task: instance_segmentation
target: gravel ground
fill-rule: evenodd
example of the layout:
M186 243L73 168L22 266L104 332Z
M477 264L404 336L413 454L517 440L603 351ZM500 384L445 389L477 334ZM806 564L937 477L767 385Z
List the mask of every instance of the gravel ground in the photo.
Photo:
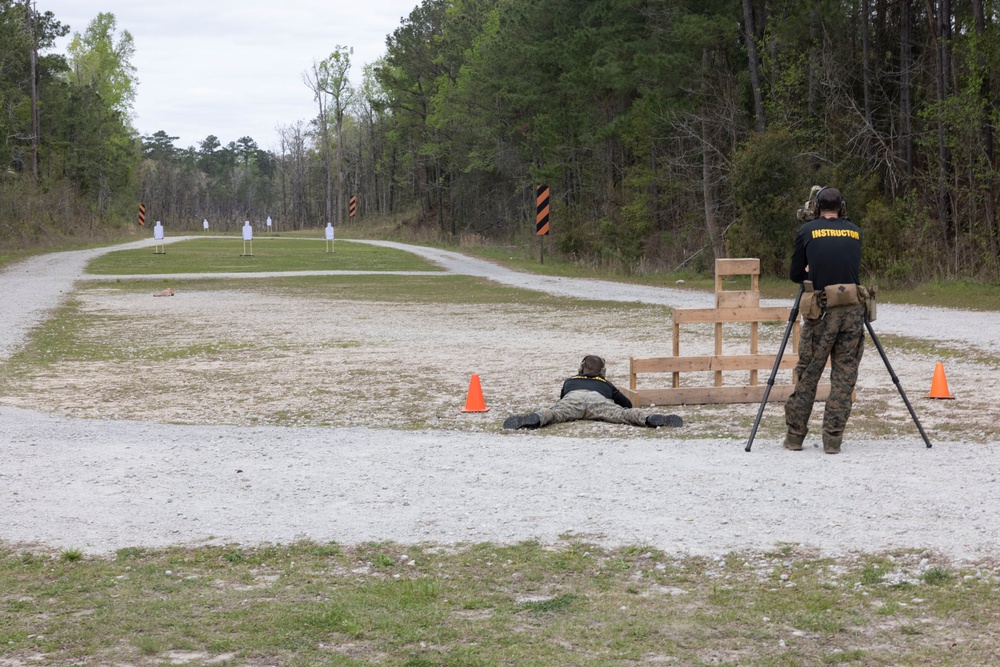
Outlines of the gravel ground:
M537 539L549 543L568 533L607 545L646 544L674 553L713 554L793 543L828 554L901 548L928 548L953 558L996 557L1000 523L992 509L998 494L996 441L974 429L937 433L938 417L961 406L959 401L916 403L935 444L929 451L906 420L888 436L850 439L840 457L825 456L815 447L793 454L760 437L749 455L738 438L686 438L668 428L652 431L597 424L517 434L497 432L496 424L515 404L496 406L491 414L467 416L471 426L414 431L352 426L333 428L161 423L155 420L85 419L29 408L0 395L0 540L39 547L77 548L98 554L136 545L285 542L300 538L351 543L373 540L448 543ZM0 363L15 351L34 327L71 292L87 261L106 249L48 255L20 263L1 273ZM499 283L578 298L695 307L712 305L711 295L678 290L522 274L447 251L383 243L416 252L440 264L446 271L483 277ZM1000 351L1000 317L994 313L882 305L876 329L881 333L918 337L971 358ZM949 365L949 379L982 400L983 433L989 433L999 392L994 365L967 360ZM889 351L904 383L928 358ZM893 388L873 349L861 381ZM516 349L519 341L502 341L502 329L489 340ZM756 406L735 406L731 414L755 414ZM575 358L589 350L558 350ZM907 385L911 400L922 393Z

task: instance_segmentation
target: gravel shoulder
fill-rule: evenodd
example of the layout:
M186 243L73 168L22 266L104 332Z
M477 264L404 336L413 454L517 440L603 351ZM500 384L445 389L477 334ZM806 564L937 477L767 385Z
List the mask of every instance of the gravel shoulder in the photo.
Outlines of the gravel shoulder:
M880 305L877 332L914 338L961 355L949 364L949 380L958 402L919 402L933 366L932 352L888 351L935 445L924 449L874 349L869 348L860 387L880 394L871 404L891 406L894 418L885 434L867 425L838 458L811 447L798 454L783 451L775 439L759 437L752 453L744 453L743 425L756 406L680 407L692 430L643 430L588 422L534 433L502 433L496 424L513 409L523 411L551 394L571 362L595 348L616 361L611 375L621 378L629 355L659 350L655 316L639 314L624 334L611 336L600 326L580 332L553 310L549 323L532 322L532 314L498 310L489 327L472 313L438 313L423 330L410 329L417 312L372 313L372 306L341 307L335 319L347 329L383 337L380 346L365 352L364 364L398 369L416 345L432 367L455 376L447 399L427 411L452 415L417 431L365 409L332 427L286 426L247 422L212 405L190 419L156 406L120 412L129 395L97 400L95 369L80 369L79 388L66 390L67 375L53 377L48 391L0 398L0 504L0 541L101 553L136 545L285 542L301 538L349 543L377 540L438 543L555 541L568 534L607 545L644 544L676 553L713 554L793 543L828 554L923 547L953 558L996 557L1000 523L991 508L999 490L991 408L1000 394L993 360L976 361L1000 350L1000 318L994 313ZM48 255L14 265L3 273L0 363L9 358L35 326L73 292L87 261L109 248ZM679 290L523 274L449 251L376 242L409 250L441 264L446 275L459 274L576 299L689 307L711 306L712 296ZM170 302L174 321L203 323L235 308L231 291L201 292L188 298L180 291ZM266 331L279 320L290 338L315 339L315 318L294 318L281 311L281 300L265 298L258 304L259 330ZM161 299L126 299L88 291L85 305L98 313L136 312L156 326ZM498 380L488 386L491 413L454 416L470 371ZM293 352L281 364L261 367L260 376L280 370L296 382L312 382ZM526 353L522 336L552 330L559 342L543 353ZM529 358L531 368L505 384L503 371L515 354ZM948 426L955 410L978 416L982 424L962 430ZM855 420L880 421L861 396ZM221 394L236 390L218 379L208 390ZM266 405L261 387L250 387L248 394ZM472 354L453 362L462 343ZM387 402L369 387L374 407ZM325 363L343 361L332 348ZM376 373L370 378L376 390L385 377ZM58 402L76 393L76 404ZM332 396L342 388L329 379ZM779 414L769 407L769 423Z

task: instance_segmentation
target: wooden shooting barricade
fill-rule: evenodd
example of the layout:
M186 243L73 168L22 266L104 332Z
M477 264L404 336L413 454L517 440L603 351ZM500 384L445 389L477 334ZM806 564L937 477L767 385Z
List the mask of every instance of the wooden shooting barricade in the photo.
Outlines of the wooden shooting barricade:
M673 356L657 358L630 358L629 388L621 390L636 406L657 405L736 403L758 403L762 401L768 376L774 365L776 353L764 354L759 353L758 334L760 322L780 322L787 325L791 310L787 307L761 307L759 289L759 258L716 259L715 270L716 308L673 309ZM680 357L680 328L682 324L714 324L714 355ZM724 324L749 324L750 329L748 354L724 354L723 347ZM670 373L672 377L671 387L655 389L638 387L638 375L643 374L661 374ZM792 351L785 350L778 369L793 369L796 364L800 325L796 318L792 333ZM681 373L709 372L714 374L714 386L681 386ZM793 393L796 377L788 384L773 384L768 401L784 401ZM723 290L723 277L749 276L749 290ZM724 385L724 372L749 372L749 385ZM825 401L830 393L829 382L817 385L816 401ZM760 370L764 370L763 383L758 383Z

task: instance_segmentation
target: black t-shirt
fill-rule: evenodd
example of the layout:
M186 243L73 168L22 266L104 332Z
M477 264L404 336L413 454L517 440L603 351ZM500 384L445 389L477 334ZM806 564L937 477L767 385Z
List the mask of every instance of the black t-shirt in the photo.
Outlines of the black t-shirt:
M820 217L802 225L798 231L791 260L789 276L793 282L812 281L814 289L821 290L831 284L860 284L860 269L862 245L860 228L847 218L826 218Z
M576 375L565 380L561 391L560 398L564 397L567 393L577 390L585 390L594 391L612 400L618 405L624 408L633 408L631 401L623 394L610 382L599 376L592 376Z

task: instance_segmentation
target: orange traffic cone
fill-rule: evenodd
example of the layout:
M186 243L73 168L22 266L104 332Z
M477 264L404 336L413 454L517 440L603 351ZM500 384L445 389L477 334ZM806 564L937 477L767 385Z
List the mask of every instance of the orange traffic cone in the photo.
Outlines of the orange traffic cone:
M943 366L943 363L939 362L935 366L930 393L926 398L945 399L954 399L955 397L950 394L947 383Z
M486 412L490 410L486 407L481 387L479 375L474 373L471 377L467 398L466 405L462 412Z

